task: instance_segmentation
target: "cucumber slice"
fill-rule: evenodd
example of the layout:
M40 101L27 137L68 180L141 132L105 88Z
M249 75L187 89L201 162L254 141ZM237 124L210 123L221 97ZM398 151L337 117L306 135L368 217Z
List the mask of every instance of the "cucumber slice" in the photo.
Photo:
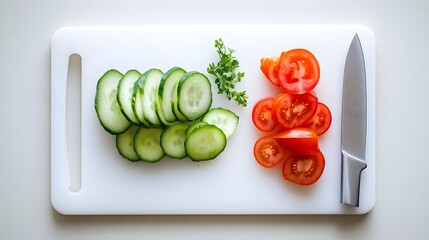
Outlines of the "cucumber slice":
M180 80L178 86L178 106L179 110L187 119L191 120L195 120L201 117L209 110L212 103L212 97L211 84L208 78L204 74L195 71L191 71L184 75Z
M177 81L174 86L173 88L172 99L172 104L173 112L177 119L182 122L188 122L189 120L179 111L178 102L178 89L179 81Z
M128 120L134 124L139 125L140 123L133 110L132 103L133 91L134 83L137 81L141 74L136 70L132 69L127 72L121 79L118 84L117 100L120 106L120 108L123 114Z
M211 160L215 158L225 149L227 141L226 137L222 130L214 125L206 125L194 130L187 138L185 142L185 149L186 153L192 161L202 161Z
M143 73L136 83L141 92L142 96L142 103L144 119L151 125L157 127L162 125L157 115L155 108L155 101L158 96L158 90L160 81L163 75L162 71L158 69L152 68Z
M195 130L203 126L208 125L208 123L203 121L199 121L192 124L192 125L187 128L185 133L186 135L187 136L188 136Z
M164 131L161 136L161 146L164 151L166 155L172 158L181 159L185 158L187 156L185 150L184 143L186 139L186 135L185 132L188 127L189 126L182 123L177 123L177 124L170 126L164 130Z
M151 163L159 161L166 155L160 145L160 137L163 131L163 128L139 128L134 136L133 142L133 147L136 153L140 159L146 162L151 162Z
M218 127L224 132L227 138L228 138L232 135L233 135L237 127L239 121L239 117L234 113L232 111L221 108L214 108L209 111L203 116L202 121L204 121L210 124L216 125Z
M139 84L137 80L134 84L133 88L132 103L132 108L135 115L142 126L146 127L150 127L150 126L149 122L145 119L144 115L143 106L143 90L139 88Z
M179 67L173 67L165 73L161 79L159 86L157 103L157 108L156 108L158 116L164 125L168 125L177 121L177 119L173 111L172 100L172 95L175 88L175 84L179 81L182 76L186 74L185 70Z
M128 130L121 134L116 136L116 146L121 156L133 162L140 161L140 159L134 150L133 145L133 139L135 134L139 127L137 126L131 126Z
M117 87L119 82L123 76L120 72L114 69L111 69L104 73L104 75L98 80L96 90L95 101L94 106L99 120L104 129L108 132L115 135L120 134L126 131L132 124L125 118L120 109L117 99Z
M171 122L170 122L166 120L164 115L163 114L161 109L160 111L160 107L158 103L155 104L155 108L157 115L157 116L163 126L171 126L177 123L177 121Z

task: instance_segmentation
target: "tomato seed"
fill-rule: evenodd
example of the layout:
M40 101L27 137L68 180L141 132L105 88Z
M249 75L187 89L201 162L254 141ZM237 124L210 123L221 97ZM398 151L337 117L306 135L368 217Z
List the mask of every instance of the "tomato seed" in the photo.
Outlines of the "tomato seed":
M304 173L305 176L311 176L312 173L315 167L314 165L314 161L310 158L305 158L307 159L300 159L294 162L292 166L293 168L294 173L298 175L300 173Z
M262 151L265 158L268 159L269 157L277 154L275 148L273 148L273 146L269 144L265 144L264 147L264 149Z

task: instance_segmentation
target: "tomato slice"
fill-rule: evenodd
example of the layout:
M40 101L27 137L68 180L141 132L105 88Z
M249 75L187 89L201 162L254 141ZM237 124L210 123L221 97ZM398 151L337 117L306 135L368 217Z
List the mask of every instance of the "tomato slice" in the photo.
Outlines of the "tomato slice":
M281 93L274 100L272 109L273 113L273 119L280 125L284 128L288 129L300 126L305 123L312 118L316 111L318 102L318 98L313 95L309 93L299 94L293 94Z
M322 174L324 170L325 164L325 159L320 149L310 153L302 154L293 154L287 159L285 161L282 168L283 178L299 185L310 185L314 183L319 179Z
M282 53L279 59L278 70L278 78L279 84L283 91L287 93L303 93L311 91L317 84L319 80L320 76L320 69L319 64L316 58L310 51L303 49L293 49Z
M305 124L305 126L314 130L318 136L319 136L325 133L329 128L331 124L332 120L332 116L330 111L328 107L324 104L319 102L317 108L315 115Z
M261 70L265 76L273 85L278 86L279 86L278 79L277 67L278 63L278 58L274 57L265 57L260 60L261 62L261 67L260 65Z
M293 129L285 131L278 133L273 136L281 146L291 151L296 154L303 154L315 151L315 150L319 149L318 142L318 136L314 130L306 128L293 128Z
M262 166L266 168L272 168L277 166L283 161L291 155L291 152L281 147L278 143L273 137L269 136L263 136L257 140L254 146L254 155L257 162Z
M270 132L274 130L276 126L276 124L272 117L272 109L274 98L264 98L257 102L254 107L252 111L252 120L256 128L263 132Z

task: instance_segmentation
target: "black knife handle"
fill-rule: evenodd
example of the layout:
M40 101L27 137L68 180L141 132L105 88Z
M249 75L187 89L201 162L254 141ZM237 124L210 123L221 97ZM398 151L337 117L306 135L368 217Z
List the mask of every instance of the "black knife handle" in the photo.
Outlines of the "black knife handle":
M356 207L360 206L359 205L359 201L360 183L361 173L367 166L365 161L354 157L342 151L342 158L341 191L341 203Z

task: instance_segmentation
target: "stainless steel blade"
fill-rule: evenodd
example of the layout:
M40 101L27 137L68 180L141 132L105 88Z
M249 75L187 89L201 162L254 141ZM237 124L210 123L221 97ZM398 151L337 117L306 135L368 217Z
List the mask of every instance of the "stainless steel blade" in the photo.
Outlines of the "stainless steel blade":
M360 177L362 170L366 168L365 156L366 142L367 99L366 92L366 78L364 57L360 40L357 33L351 43L347 54L344 71L342 105L341 132L342 169L342 193L341 202L353 206L359 206Z

